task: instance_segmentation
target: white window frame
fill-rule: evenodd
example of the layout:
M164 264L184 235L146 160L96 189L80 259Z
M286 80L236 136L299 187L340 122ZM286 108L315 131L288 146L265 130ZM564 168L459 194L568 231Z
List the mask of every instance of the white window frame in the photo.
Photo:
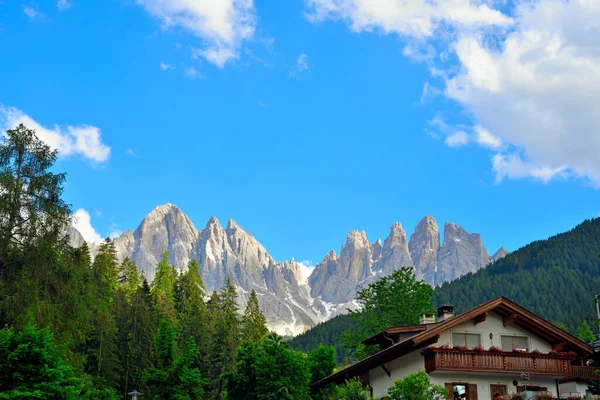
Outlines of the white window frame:
M502 347L502 340L504 337L513 338L525 338L527 341L527 347L526 351L529 352L533 351L532 350L531 345L531 338L529 335L519 334L501 334L500 337L500 344ZM513 341L513 345L510 349L506 349L502 348L502 351L508 352L512 352L513 351L514 343L514 339Z
M482 342L483 336L481 332L463 331L451 331L451 337L452 347L456 346L455 345L454 340L453 341L454 334L460 334L465 335L465 343L466 341L466 335L478 335L479 337L479 345L482 345ZM468 342L466 348L468 349L473 349L477 346L468 346Z

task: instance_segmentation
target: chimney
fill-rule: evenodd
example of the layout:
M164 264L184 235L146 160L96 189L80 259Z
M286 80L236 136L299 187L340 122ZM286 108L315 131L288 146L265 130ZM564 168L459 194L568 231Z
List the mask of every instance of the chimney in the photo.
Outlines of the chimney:
M425 313L427 314L422 314L420 317L420 324L431 324L436 322L435 318L435 314L431 313Z
M443 305L439 307L437 312L438 322L442 322L452 317L454 317L454 306L452 305Z

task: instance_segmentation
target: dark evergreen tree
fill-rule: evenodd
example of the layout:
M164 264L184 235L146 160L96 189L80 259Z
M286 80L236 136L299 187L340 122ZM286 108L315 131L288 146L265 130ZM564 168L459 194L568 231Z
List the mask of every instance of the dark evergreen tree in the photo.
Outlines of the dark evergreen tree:
M209 354L209 358L212 368L209 377L210 398L222 399L224 394L224 385L223 376L233 371L235 367L235 360L237 348L240 343L240 324L238 319L237 294L235 288L229 279L226 282L226 286L222 289L217 298L212 297L209 302L210 318L214 318L211 329L211 341Z
M172 322L167 318L163 318L160 322L159 330L156 340L156 367L147 369L144 373L144 380L151 394L151 398L158 400L204 400L204 388L206 383L197 367L198 348L192 339L187 342L182 352L178 354L176 340L177 332Z
M193 339L197 346L201 346L208 340L207 314L206 305L204 302L204 285L199 270L199 266L196 260L192 260L188 266L188 270L177 277L175 288L175 303L179 325L178 343L183 346L189 339Z
M119 388L119 378L120 362L117 345L117 327L115 317L115 307L118 279L116 252L113 242L107 238L102 244L92 266L92 270L95 287L94 293L95 305L93 312L92 328L86 350L87 355L86 364L86 370L95 380L96 384Z
M260 341L269 333L266 323L266 318L260 309L256 292L252 290L242 319L241 332L242 339L255 343Z
M164 252L157 266L156 273L152 285L151 290L153 301L154 309L156 313L156 320L159 321L163 318L169 318L172 322L176 322L175 301L175 287L176 273L174 268L169 264L168 257L168 253Z

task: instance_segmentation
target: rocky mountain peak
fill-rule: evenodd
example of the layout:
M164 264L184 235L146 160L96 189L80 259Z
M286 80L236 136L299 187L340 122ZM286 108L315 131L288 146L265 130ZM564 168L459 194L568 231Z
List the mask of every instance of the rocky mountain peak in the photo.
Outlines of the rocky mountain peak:
M398 221L391 226L389 236L385 239L380 257L373 267L373 271L386 275L402 267L407 267L414 266L409 252L406 234L402 226Z
M469 234L464 228L453 223L446 223L444 227L444 241L438 253L438 268L434 284L439 285L446 281L450 281L469 272L474 272L482 268L488 264L489 260L489 256L483 245L479 234Z
M505 257L505 256L509 254L509 252L502 246L499 250L494 253L490 258L490 263L498 260Z
M383 248L381 239L379 237L376 242L373 243L371 247L372 257L372 261L375 262L381 258Z
M234 231L238 229L242 229L240 227L234 219L229 219L228 222L227 227L227 231Z
M426 216L421 219L410 238L409 249L414 265L417 279L422 279L434 285L437 266L438 251L440 247L440 235L437 222L433 216Z

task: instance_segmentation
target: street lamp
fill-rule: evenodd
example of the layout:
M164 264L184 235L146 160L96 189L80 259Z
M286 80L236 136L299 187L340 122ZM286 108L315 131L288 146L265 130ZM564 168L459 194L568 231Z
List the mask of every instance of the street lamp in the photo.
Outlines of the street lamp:
M130 396L131 396L131 400L138 400L139 397L143 396L143 393L141 393L136 390L135 390L127 394Z

